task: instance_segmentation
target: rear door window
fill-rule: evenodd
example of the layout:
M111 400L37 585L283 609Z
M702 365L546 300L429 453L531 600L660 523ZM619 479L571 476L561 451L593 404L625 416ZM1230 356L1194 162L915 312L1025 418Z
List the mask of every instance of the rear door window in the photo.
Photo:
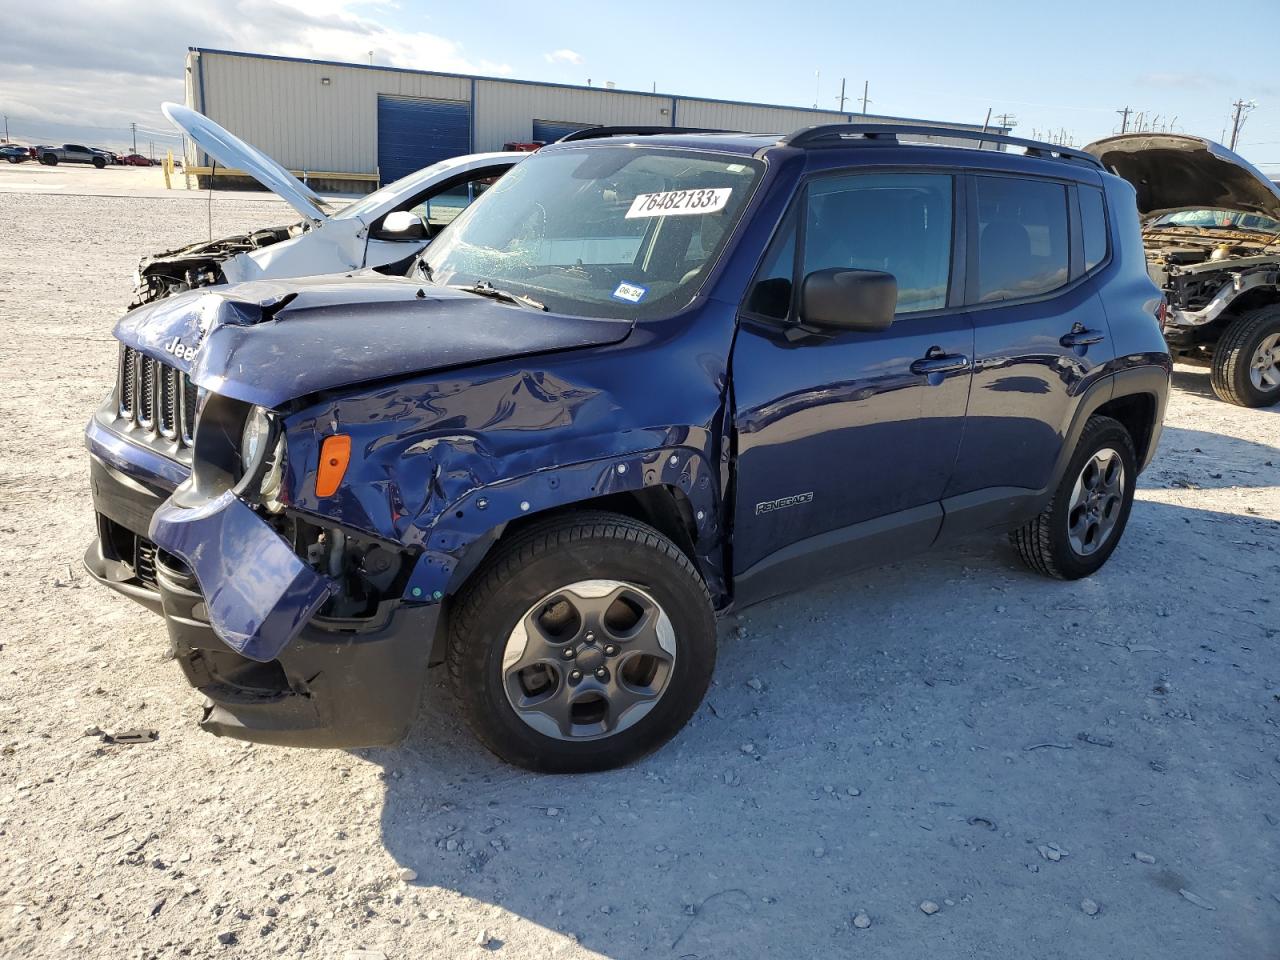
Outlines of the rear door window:
M1080 208L1084 258L1084 268L1086 273L1092 270L1106 258L1108 247L1108 234L1102 190L1082 185L1077 188Z
M1065 285L1069 278L1067 191L1064 185L1056 182L1010 177L977 176L976 181L978 216L978 300L985 303L1026 298L1047 293Z

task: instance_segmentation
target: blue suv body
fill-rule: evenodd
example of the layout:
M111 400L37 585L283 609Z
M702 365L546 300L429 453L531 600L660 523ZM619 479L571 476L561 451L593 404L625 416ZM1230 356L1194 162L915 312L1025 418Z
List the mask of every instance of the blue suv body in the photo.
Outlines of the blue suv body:
M135 310L119 321L120 380L86 430L99 535L85 559L93 576L165 615L176 656L189 681L208 697L202 724L214 733L290 745L345 746L395 742L410 726L429 662L447 662L460 709L481 740L508 761L544 770L595 770L631 760L672 737L698 706L714 669L715 613L983 531L1008 530L1029 566L1064 579L1092 574L1117 546L1138 476L1156 450L1172 367L1158 324L1163 302L1146 269L1132 187L1077 150L986 135L981 145L1020 144L1026 154L900 140L957 136L948 129L839 125L784 136L587 130L538 153L496 184L433 243L404 278L365 273L195 291Z

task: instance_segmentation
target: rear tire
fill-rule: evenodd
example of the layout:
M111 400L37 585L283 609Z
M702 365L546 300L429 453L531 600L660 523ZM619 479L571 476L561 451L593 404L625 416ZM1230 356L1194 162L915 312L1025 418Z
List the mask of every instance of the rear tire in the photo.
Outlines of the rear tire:
M1023 562L1035 572L1057 579L1072 580L1091 575L1103 566L1121 540L1132 505L1137 475L1137 458L1132 439L1122 423L1102 415L1089 418L1051 501L1037 517L1009 535Z
M42 156L41 161L42 164L50 166L56 166L59 162L58 157L54 154L49 153Z
M460 593L450 613L446 661L461 714L477 738L501 760L533 770L560 773L597 771L625 765L661 746L685 725L700 704L713 674L716 649L715 621L708 590L690 560L673 542L651 527L621 515L593 512L548 519L501 543Z
M1211 385L1215 394L1222 400L1245 407L1266 407L1280 402L1280 306L1271 305L1242 313L1229 324L1214 349L1211 373Z

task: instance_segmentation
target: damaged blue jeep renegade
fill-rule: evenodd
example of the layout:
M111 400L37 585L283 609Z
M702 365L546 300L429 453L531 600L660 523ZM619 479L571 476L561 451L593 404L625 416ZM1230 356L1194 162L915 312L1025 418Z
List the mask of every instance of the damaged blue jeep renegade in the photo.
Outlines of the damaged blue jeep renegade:
M993 136L963 145L958 130L840 124L775 136L594 129L543 150L515 168L462 214L401 276L355 274L197 289L133 311L118 322L119 380L86 429L98 534L85 559L94 577L164 616L178 665L206 699L201 725L216 734L275 744L349 746L396 742L413 722L429 664L446 664L458 708L483 744L510 763L548 771L589 771L627 763L671 739L699 706L715 666L716 613L984 531L1008 531L1023 560L1041 574L1072 580L1096 572L1119 544L1139 474L1155 453L1171 367L1160 329L1161 295L1146 274L1133 188L1081 151Z

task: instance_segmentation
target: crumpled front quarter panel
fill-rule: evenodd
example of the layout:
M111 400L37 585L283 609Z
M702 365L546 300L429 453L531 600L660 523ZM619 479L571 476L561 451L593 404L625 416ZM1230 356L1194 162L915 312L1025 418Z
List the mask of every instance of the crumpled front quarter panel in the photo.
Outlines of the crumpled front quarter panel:
M471 543L505 521L604 495L661 485L682 491L694 508L698 540L709 546L717 538L722 475L721 421L727 390L727 361L734 328L733 307L711 301L695 317L638 325L626 342L477 367L404 382L321 404L296 414L286 424L290 438L287 486L295 508L424 551L406 595L411 599L431 599ZM334 432L352 436L352 454L342 485L334 496L321 499L314 494L320 442Z
M294 553L293 549L230 490L195 508L186 508L167 501L154 512L148 535L159 547L182 560L192 570L205 599L210 623L218 637L235 651L252 660L264 662L274 659L295 637L332 593L332 583L312 570Z

